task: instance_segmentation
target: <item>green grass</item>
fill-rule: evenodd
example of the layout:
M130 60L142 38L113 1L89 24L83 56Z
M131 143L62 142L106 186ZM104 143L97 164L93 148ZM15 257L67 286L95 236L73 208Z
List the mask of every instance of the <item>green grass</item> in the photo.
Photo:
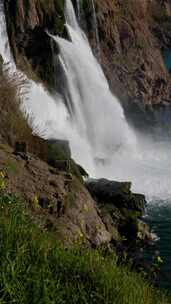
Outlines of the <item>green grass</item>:
M117 266L117 259L115 254L104 258L99 251L91 250L83 250L76 248L65 249L55 240L55 236L46 231L42 231L37 225L33 223L29 210L25 206L25 205L13 196L0 194L0 304L10 303L35 304L62 304L66 303L71 304L91 304L95 303L102 304L162 304L171 303L158 291L151 286L137 274L131 273L128 269Z

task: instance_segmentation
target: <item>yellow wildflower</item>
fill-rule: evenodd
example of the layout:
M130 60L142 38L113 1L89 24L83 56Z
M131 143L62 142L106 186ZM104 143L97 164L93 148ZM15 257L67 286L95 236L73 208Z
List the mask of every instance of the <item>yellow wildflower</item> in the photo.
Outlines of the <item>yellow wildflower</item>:
M162 258L159 256L157 256L157 261L160 265L161 264L164 262Z
M3 171L0 171L0 178L4 179L5 177L5 175Z
M0 179L0 188L1 192L3 189L4 191L6 187L5 182L5 181Z
M40 207L39 204L39 199L37 195L35 195L33 199L33 205L35 209L39 208Z
M143 239L143 235L142 232L139 231L137 234L137 236L141 241Z

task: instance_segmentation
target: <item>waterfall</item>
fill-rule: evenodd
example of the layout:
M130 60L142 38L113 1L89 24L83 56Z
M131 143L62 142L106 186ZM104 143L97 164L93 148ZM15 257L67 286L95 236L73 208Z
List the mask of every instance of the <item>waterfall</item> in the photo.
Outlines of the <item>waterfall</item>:
M10 51L10 45L9 47L8 37L6 29L6 23L4 11L4 4L1 0L0 2L0 55L2 56L4 65L10 64L11 70L12 68L13 62L13 58Z
M122 109L116 97L114 97L110 91L107 81L99 64L93 55L91 48L87 39L78 24L72 4L71 0L66 0L65 10L66 20L66 28L71 41L69 41L58 36L51 36L57 44L60 50L59 57L63 67L63 72L66 80L63 95L64 96L66 91L69 92L67 102L73 110L72 113L74 125L78 138L82 138L84 142L83 155L74 149L73 145L76 141L70 140L73 155L83 166L88 155L91 160L91 166L93 163L94 172L97 177L102 177L114 178L120 180L132 180L135 191L143 192L150 197L154 195L161 197L171 197L170 184L169 179L171 175L168 164L171 165L170 156L170 145L164 145L160 143L156 143L147 137L143 137L140 133L136 135L130 128L127 123ZM91 167L86 167L91 174L92 172ZM81 147L81 142L79 142L79 147ZM86 154L84 150L86 146Z
M8 64L8 76L23 77L27 83L27 94L23 94L22 100L21 109L30 119L29 120L33 129L33 132L42 137L48 139L62 139L69 140L71 145L73 157L85 167L93 175L95 174L94 163L91 154L91 149L89 144L85 138L78 132L76 124L73 124L68 108L65 107L64 97L57 92L53 97L49 95L42 85L38 84L27 78L25 74L17 70L11 54L10 49L6 27L6 21L5 19L3 2L1 0L0 5L0 53L2 56L4 64ZM73 8L70 2L65 4L71 5L66 9L66 13L70 9L73 13L68 15L68 18L72 17L72 24L75 24L78 31L79 29ZM22 94L22 88L19 88L19 94ZM61 65L63 65L62 58L61 60ZM68 92L70 96L70 88ZM69 95L67 100L70 100Z
M131 141L133 136L131 133L124 117L123 111L117 99L111 94L107 81L101 68L94 56L88 42L84 37L80 29L75 30L75 21L65 25L72 41L68 41L59 37L53 37L60 49L60 60L63 64L63 72L67 79L64 91L70 91L70 101L68 102L73 110L75 124L78 131L89 143L92 149L92 157L95 159L103 159L108 160L116 150L131 147ZM75 19L70 17L69 20L73 20Z
M81 4L82 6L81 0L77 0L77 7L78 17L79 23L81 20Z
M48 94L42 85L35 83L29 79L22 73L18 71L11 56L3 10L3 5L0 6L0 53L3 57L5 63L9 62L8 66L11 73L19 74L26 78L28 85L28 91L27 96L23 98L22 110L26 112L34 117L33 131L45 138L67 139L70 143L73 158L87 169L90 175L97 177L105 177L120 180L131 180L135 191L144 193L150 197L154 195L160 198L171 198L170 182L171 178L170 167L171 167L170 152L171 145L168 143L158 143L151 140L147 136L143 138L141 134L135 134L128 125L121 106L116 97L112 95L109 86L102 69L93 54L87 38L79 26L74 11L71 0L65 0L65 6L66 28L71 41L53 35L52 38L58 46L61 54L54 56L54 60L60 65L60 72L56 75L58 84L61 79L62 83L60 93L56 92L53 97Z
M95 32L96 46L96 54L97 58L101 59L100 58L100 41L99 36L98 25L95 6L94 0L91 0L93 15L93 27Z
M65 17L66 23L71 24L72 24L73 28L77 30L79 30L79 27L75 13L74 8L71 1L65 1L65 5L64 3L65 9L64 7ZM78 4L79 0L77 2Z

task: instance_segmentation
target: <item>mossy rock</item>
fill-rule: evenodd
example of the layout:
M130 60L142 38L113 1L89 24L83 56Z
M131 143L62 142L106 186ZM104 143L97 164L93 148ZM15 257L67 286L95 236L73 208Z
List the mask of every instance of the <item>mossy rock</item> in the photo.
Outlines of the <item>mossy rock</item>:
M47 160L48 164L57 169L61 171L64 171L70 174L75 176L82 182L83 182L82 175L80 170L80 166L76 164L74 160L71 157L71 152L69 144L69 142L65 140L49 140L47 145L48 149L47 156Z
M47 157L48 163L52 165L53 166L56 160L67 160L71 159L71 153L69 145L69 142L64 140L49 140L48 143L48 153Z
M91 179L86 182L86 184L87 188L93 197L98 203L103 205L108 204L114 205L116 207L120 209L125 208L129 210L134 210L139 212L143 214L145 207L146 203L145 196L141 194L135 194L131 192L131 183L129 182L118 182L105 179L101 179L97 180L95 179Z

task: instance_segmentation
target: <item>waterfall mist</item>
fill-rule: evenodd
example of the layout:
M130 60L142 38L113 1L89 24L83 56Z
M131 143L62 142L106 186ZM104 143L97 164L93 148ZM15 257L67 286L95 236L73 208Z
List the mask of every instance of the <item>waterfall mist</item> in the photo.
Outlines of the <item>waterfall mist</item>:
M144 193L150 197L155 196L161 198L171 198L171 193L170 180L171 176L170 169L170 143L157 143L148 138L134 132L129 126L124 115L122 108L116 97L112 95L107 81L101 67L93 55L90 45L85 35L78 24L71 0L65 0L65 9L66 27L69 37L69 41L58 36L51 36L53 40L58 46L60 53L59 55L54 55L54 65L60 64L61 76L64 81L61 92L57 92L54 96L50 96L41 85L28 80L26 76L17 70L12 60L10 51L6 52L9 48L8 38L6 32L5 18L2 5L0 11L0 52L5 62L10 62L10 70L21 74L27 79L28 85L28 94L24 97L22 109L33 118L33 130L41 136L45 138L67 139L70 143L73 158L84 167L93 177L103 177L120 180L131 180L133 183L133 190ZM55 77L60 78L59 73Z

